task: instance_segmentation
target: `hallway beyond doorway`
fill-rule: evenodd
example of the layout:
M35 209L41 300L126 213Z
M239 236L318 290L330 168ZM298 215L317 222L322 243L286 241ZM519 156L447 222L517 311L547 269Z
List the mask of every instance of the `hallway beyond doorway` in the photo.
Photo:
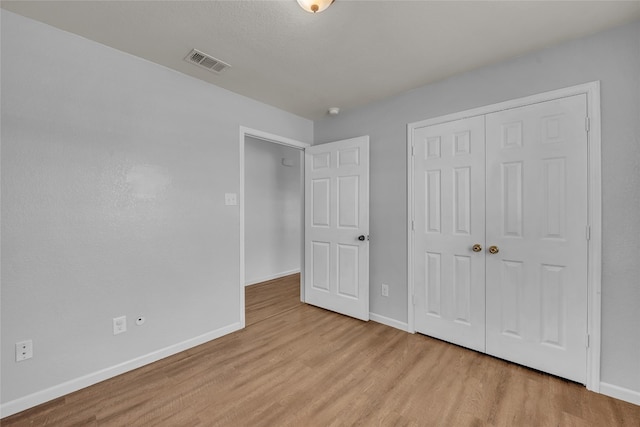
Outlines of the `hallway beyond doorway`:
M300 274L299 273L259 283L245 287L246 326L249 326L302 305L300 301Z

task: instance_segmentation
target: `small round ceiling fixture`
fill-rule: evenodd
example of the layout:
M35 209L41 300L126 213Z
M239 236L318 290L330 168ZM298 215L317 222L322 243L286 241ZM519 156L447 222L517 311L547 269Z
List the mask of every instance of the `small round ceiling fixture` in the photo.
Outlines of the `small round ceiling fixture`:
M339 113L340 112L340 108L336 107L332 107L328 109L328 114L332 116L337 116Z
M298 4L306 11L312 13L316 13L321 12L328 8L335 0L297 0Z

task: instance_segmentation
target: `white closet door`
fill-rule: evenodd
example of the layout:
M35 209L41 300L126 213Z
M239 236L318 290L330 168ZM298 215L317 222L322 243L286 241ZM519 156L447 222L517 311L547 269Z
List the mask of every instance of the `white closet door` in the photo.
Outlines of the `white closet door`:
M415 238L414 282L415 296L415 331L484 352L485 314L485 255L483 250L473 251L474 245L484 245L484 201L485 167L484 144L484 117L476 117L415 129L413 137L414 144Z
M582 383L586 381L587 285L587 169L586 94L569 97L486 115L487 183L486 203L487 247L496 246L500 252L486 255L486 353Z

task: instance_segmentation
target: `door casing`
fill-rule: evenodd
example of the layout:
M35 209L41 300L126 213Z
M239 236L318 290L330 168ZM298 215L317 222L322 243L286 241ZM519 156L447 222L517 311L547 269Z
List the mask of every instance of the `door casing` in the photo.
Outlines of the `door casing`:
M311 146L310 144L258 130L240 126L239 133L239 166L240 180L238 200L240 220L240 267L239 278L240 318L241 328L246 327L245 310L245 208L244 210L245 202L244 198L245 192L245 140L247 136L263 141L277 144L298 149L302 151ZM304 264L304 193L302 194L301 202L302 206L301 229L300 254L301 266ZM304 269L301 268L300 293L301 302L304 302ZM301 191L304 192L304 162L301 162Z
M601 317L601 263L602 255L601 248L602 242L601 209L601 130L600 101L600 81L587 83L485 106L408 124L407 129L407 215L407 246L408 260L407 268L408 280L408 331L415 334L414 317L414 299L415 293L413 263L415 255L414 244L414 176L413 154L414 144L413 137L414 129L524 106L580 94L587 94L587 120L586 124L588 131L588 178L587 212L590 236L588 241L587 280L588 297L587 318L589 345L587 349L587 361L586 388L596 392L600 392Z

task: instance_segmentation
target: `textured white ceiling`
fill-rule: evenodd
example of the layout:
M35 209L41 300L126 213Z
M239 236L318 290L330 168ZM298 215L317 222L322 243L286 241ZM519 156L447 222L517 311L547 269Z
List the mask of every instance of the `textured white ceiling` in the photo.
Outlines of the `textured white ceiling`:
M337 106L345 110L460 73L563 41L593 33L640 18L640 1L509 1L505 2L457 1L360 1L338 0L322 14L314 15L304 12L295 0L227 1L3 1L1 7L143 58L310 119L316 119L325 115L329 107ZM182 60L193 47L231 64L232 68L218 76Z

